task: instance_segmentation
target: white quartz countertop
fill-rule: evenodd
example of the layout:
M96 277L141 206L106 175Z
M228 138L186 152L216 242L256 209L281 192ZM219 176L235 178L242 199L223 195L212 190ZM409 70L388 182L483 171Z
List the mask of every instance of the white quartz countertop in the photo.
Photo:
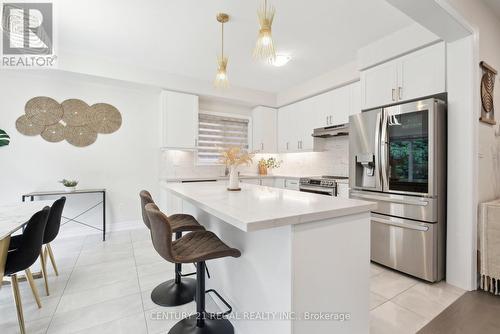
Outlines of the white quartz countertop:
M171 182L181 182L183 181L188 182L210 180L228 180L230 176L221 176L203 177L172 177L164 178L160 181ZM277 175L271 174L273 175L244 174L240 174L239 179L271 179L275 178L294 179L299 179L305 176L291 175Z
M50 200L48 201L34 201L11 204L4 204L0 205L0 240L10 235L19 229L37 212L41 210L46 206L51 206L55 202Z
M171 183L161 182L162 187L177 196L189 202L198 208L244 231L254 231L289 225L298 224L333 218L367 212L376 208L376 203L350 199L345 199L291 190L268 187L250 184L241 184L242 191L234 192L227 191L225 183Z

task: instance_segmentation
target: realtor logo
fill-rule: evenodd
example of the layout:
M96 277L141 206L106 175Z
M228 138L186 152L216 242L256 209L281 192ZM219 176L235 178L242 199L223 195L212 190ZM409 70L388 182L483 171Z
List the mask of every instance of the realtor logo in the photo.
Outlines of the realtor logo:
M1 63L3 67L30 68L53 67L56 59L53 50L53 7L52 3L4 3L2 6L2 29L3 33L2 42L2 61Z

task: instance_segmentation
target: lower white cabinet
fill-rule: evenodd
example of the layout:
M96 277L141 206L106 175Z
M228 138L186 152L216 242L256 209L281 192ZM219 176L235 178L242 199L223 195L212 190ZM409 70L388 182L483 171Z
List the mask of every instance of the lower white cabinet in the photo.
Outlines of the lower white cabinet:
M251 179L243 178L245 179L240 179L240 182L243 183L251 184L260 185L260 179Z
M337 197L348 199L349 197L349 187L348 183L337 183Z
M275 179L271 178L261 178L260 181L261 181L260 185L270 187L275 187Z
M299 183L300 185L299 179L286 179L285 182L285 188L291 190L299 190Z

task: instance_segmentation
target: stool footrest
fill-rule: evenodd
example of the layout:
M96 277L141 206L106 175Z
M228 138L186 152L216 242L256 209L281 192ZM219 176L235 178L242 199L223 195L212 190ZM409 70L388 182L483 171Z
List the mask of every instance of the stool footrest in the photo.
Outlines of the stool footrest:
M177 271L177 273L180 277L184 277L193 276L197 274L198 273L194 272L186 274L182 274L182 272L181 271ZM211 276L207 265L205 263L205 270L209 279L211 278Z
M232 308L230 304L215 290L214 289L210 289L205 291L206 294L211 293L215 294L220 301L228 308L228 311L221 313L214 313L206 312L207 318L212 319L219 319L223 318L231 313L232 313Z

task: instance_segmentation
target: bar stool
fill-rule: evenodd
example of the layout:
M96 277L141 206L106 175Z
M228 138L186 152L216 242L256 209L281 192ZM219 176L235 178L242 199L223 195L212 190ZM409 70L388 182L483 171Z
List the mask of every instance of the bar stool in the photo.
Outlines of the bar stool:
M194 300L196 289L196 280L187 277L195 274L182 274L182 263L175 263L175 278L162 283L153 289L151 296L152 301L158 305L167 307L184 305ZM168 217L172 225L172 229L176 239L180 239L183 232L200 231L205 229L193 216L186 214L175 214ZM140 192L142 215L144 223L148 229L151 229L149 218L145 210L145 206L150 203L154 203L151 195L148 191L144 190Z
M50 243L56 238L59 233L62 215L66 199L65 197L61 197L52 204L47 221L47 223L43 237L43 245L46 247L42 247L40 254L40 258L42 273L44 280L46 295L49 296L49 291L47 269L47 256L49 256L52 266L57 277L59 275L54 256ZM10 243L9 250L11 250L18 248L22 239L22 235L12 236Z
M27 278L35 297L39 309L41 304L36 285L33 279L32 274L29 268L34 264L40 254L43 242L44 231L46 227L47 221L50 209L51 208L47 207L42 210L34 214L27 224L25 229L21 237L17 248L8 252L5 268L5 276L9 276L17 311L17 315L21 334L26 333L24 322L24 318L20 293L19 288L17 273L24 270Z
M225 318L232 310L229 304L214 290L205 291L205 261L215 259L226 257L232 257L236 258L242 256L239 250L228 246L224 243L213 233L209 231L199 231L191 232L179 239L172 242L172 230L169 218L161 212L155 204L151 203L146 205L146 210L151 226L151 232L153 244L158 253L167 261L177 263L196 263L197 269L197 277L196 298L197 314L184 319L179 322L170 330L169 334L185 334L189 333L202 334L234 334L234 329L230 321ZM229 309L229 311L221 314L214 314L206 312L205 307L205 293L213 292Z

